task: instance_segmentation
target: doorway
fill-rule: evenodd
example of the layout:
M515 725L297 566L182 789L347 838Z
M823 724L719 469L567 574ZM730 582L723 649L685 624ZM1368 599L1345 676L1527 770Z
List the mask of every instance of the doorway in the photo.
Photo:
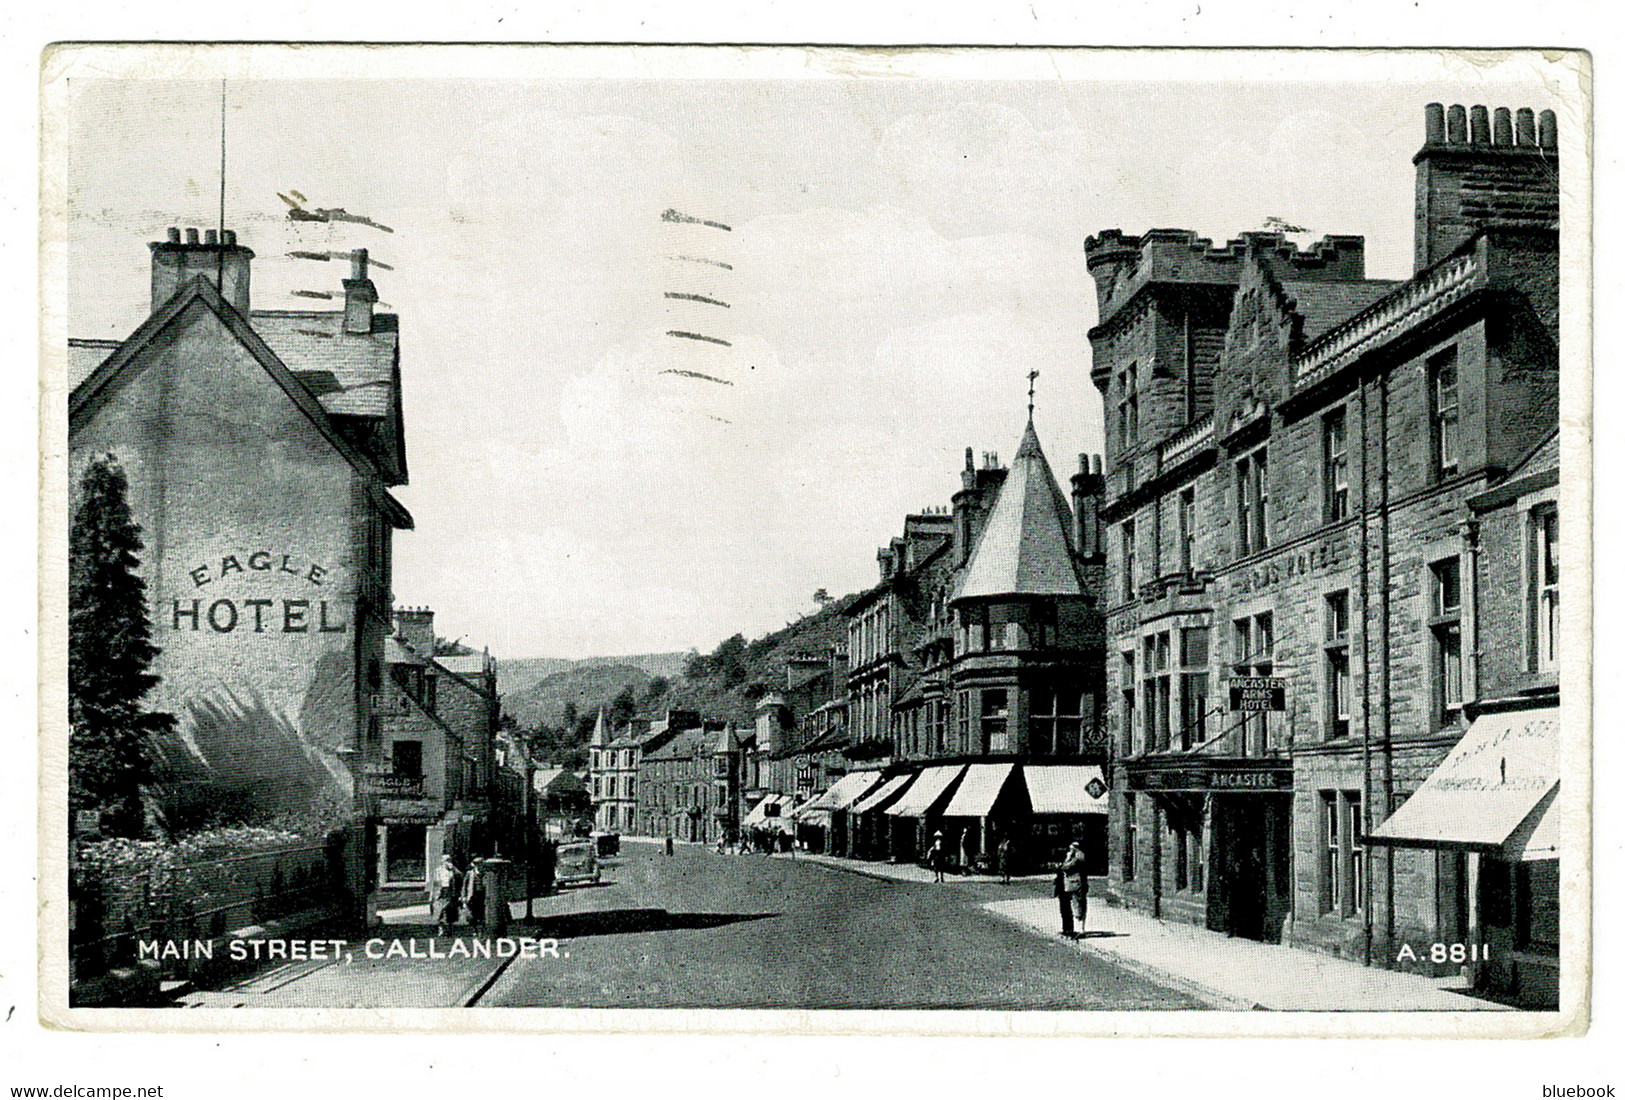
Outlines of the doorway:
M1208 928L1234 936L1266 942L1278 942L1290 904L1291 860L1290 825L1290 798L1255 794L1213 796L1211 849L1212 878L1208 912Z

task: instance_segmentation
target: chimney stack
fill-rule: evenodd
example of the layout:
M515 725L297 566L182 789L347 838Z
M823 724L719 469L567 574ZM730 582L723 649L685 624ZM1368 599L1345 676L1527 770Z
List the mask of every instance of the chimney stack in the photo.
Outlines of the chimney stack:
M1079 454L1079 472L1071 478L1076 549L1080 559L1098 558L1102 553L1102 541L1100 529L1099 509L1104 493L1103 463L1100 455Z
M249 248L237 245L235 232L228 230L218 237L215 230L208 230L200 241L198 228L187 228L184 232L178 227L169 227L165 241L151 242L151 308L154 313L172 297L198 277L203 277L216 286L225 300L235 309L246 316L250 307L250 267L254 254Z
M420 656L430 659L434 654L435 643L434 622L434 612L428 608L397 608L394 613L395 633Z
M368 276L368 250L360 247L351 253L352 262L351 277L342 281L345 292L345 312L343 328L346 333L365 334L373 331L374 307L378 299L376 288Z
M1440 261L1482 229L1490 227L1555 228L1558 220L1558 177L1556 115L1542 110L1538 123L1533 109L1453 105L1432 104L1424 108L1425 140L1415 157L1416 187L1414 262L1418 271Z

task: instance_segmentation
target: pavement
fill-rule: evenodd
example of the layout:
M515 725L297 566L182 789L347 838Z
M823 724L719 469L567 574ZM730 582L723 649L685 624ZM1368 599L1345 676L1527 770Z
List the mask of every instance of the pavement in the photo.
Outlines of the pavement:
M1093 897L1088 912L1088 927L1084 938L1072 941L1079 951L1182 991L1215 1008L1350 1012L1373 1011L1506 1011L1506 1007L1446 987L1462 979L1437 979L1378 968L1298 948L1252 941L1180 923L1160 921L1140 912L1106 904ZM1060 941L1058 903L1053 897L996 900L982 906L986 911L1043 935Z

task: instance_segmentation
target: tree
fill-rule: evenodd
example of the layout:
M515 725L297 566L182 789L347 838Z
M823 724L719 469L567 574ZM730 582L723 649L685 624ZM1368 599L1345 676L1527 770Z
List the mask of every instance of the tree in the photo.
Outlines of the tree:
M606 711L606 719L611 729L619 728L629 722L637 713L637 700L633 688L628 684L614 699Z
M829 603L833 602L833 598L829 594L827 588L819 587L812 596L812 600L819 610L824 609Z
M103 830L116 836L138 837L145 831L142 787L152 779L154 754L151 739L174 728L174 715L143 710L142 701L160 679L148 670L160 651L152 642L145 583L136 573L143 544L128 504L126 475L110 453L92 462L83 475L70 533L69 634L70 799L75 809L101 811Z
M664 676L656 675L649 681L644 690L643 701L646 706L652 704L666 694L670 687L670 681Z

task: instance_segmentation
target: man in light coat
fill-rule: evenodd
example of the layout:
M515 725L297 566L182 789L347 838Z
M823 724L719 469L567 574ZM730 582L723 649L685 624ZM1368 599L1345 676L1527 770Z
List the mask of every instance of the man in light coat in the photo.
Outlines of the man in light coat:
M1079 843L1075 839L1069 846L1060 868L1063 879L1063 886L1071 902L1074 919L1074 935L1081 938L1085 933L1088 899L1088 878L1085 867L1085 857Z

